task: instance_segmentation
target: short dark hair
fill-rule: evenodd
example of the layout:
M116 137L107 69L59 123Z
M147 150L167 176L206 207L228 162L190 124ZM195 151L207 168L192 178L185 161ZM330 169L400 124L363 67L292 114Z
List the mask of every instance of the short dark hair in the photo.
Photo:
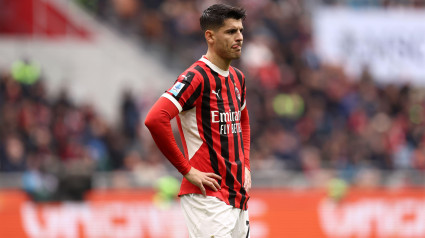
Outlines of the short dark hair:
M219 28L223 25L225 20L230 18L238 20L240 19L244 20L246 16L246 10L242 8L238 7L234 7L229 5L223 4L214 4L203 11L203 12L200 18L200 24L202 31Z

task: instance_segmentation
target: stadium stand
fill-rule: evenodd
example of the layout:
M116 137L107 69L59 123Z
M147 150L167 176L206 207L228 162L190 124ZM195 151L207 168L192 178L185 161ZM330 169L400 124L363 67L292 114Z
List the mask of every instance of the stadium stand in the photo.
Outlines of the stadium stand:
M425 168L424 98L425 90L408 84L377 84L366 67L358 78L347 75L341 66L325 64L315 52L310 14L300 1L246 1L245 5L249 14L246 22L244 56L235 64L246 72L252 131L252 167L261 186L264 174L273 174L277 182L267 184L286 185L296 178L311 186L323 187L329 179L338 176L357 187L387 184L416 185L423 183L421 173ZM147 109L156 96L151 95L147 98L122 91L119 123L113 124L98 114L98 108L88 105L77 104L67 96L69 92L63 91L55 98L47 98L44 77L23 81L19 76L18 69L2 68L0 82L0 172L24 172L24 188L40 200L65 197L76 192L58 191L57 187L70 191L88 189L93 186L90 175L96 172L94 186L140 186L166 173L170 165L158 152L146 135L141 123ZM162 53L163 62L177 68L182 67L204 53L205 47L198 25L198 13L209 1L134 0L118 1L90 1L78 0L77 2L100 21L115 28L125 36L136 39L144 49ZM421 7L420 2L410 1L375 1L371 6L386 7L394 6ZM345 4L356 7L348 1L322 1L326 5ZM108 178L102 175L101 171L116 171L115 176ZM82 179L86 182L82 188L76 188ZM387 180L386 173L392 174ZM30 64L26 61L20 64ZM296 175L290 176L295 171Z

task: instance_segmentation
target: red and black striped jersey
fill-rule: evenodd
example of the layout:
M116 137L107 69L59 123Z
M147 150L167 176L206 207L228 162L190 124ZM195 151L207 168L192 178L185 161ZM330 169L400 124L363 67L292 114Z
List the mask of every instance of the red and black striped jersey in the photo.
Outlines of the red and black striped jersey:
M218 181L221 186L221 190L215 192L207 188L207 195L217 197L233 207L247 209L247 203L249 196L243 186L245 175L245 161L241 123L241 112L246 106L245 94L246 90L243 72L231 66L228 71L223 71L203 56L199 61L196 62L180 75L172 87L162 95L172 101L181 113L176 117L184 149L184 153L191 166L203 172L212 172L221 176L222 180ZM184 178L183 179L179 195L194 193L201 193L200 189Z

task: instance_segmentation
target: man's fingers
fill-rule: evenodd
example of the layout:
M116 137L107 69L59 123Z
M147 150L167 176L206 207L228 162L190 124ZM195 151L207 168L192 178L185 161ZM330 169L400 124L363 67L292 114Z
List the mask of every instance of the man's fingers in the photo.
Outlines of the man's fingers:
M248 193L250 190L250 186L246 183L244 186L245 189Z
M205 177L201 184L202 187L200 187L201 190L205 197L206 193L206 191L204 187L202 185L205 185L212 189L212 190L216 192L217 191L220 189L221 189L221 187L215 179L209 177Z
M214 183L210 181L206 181L205 184L211 188L212 190L217 191L217 189L214 185Z
M210 177L220 180L222 179L221 176L218 175L214 173L206 173L207 176Z
M204 196L205 198L206 196L206 191L202 183L201 183L199 187L201 191Z
M206 180L213 184L211 185L215 187L213 188L217 188L213 191L218 191L216 190L221 189L221 187L218 183L217 180L213 179L214 178L207 177Z
M211 183L212 181L213 185L214 186L218 189L221 189L221 187L216 180L212 179Z
M208 173L202 172L193 168L189 172L189 173L185 175L185 178L190 182L198 187L201 191L204 196L206 196L206 190L204 186L204 185L208 186L211 190L216 191L217 191L222 188L221 187L217 181L223 179L218 175L214 173Z

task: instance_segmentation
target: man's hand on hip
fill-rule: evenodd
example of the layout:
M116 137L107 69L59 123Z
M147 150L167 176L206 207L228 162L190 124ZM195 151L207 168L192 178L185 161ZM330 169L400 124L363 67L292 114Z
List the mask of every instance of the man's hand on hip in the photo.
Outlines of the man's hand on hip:
M217 180L221 180L221 176L218 175L214 173L206 173L198 170L192 167L189 172L185 175L184 176L187 180L199 188L204 196L206 196L206 190L204 186L205 185L209 187L214 191L217 191L221 189L221 187L218 183Z
M251 188L251 173L249 169L245 167L245 176L244 187L247 193L248 192L249 192Z

